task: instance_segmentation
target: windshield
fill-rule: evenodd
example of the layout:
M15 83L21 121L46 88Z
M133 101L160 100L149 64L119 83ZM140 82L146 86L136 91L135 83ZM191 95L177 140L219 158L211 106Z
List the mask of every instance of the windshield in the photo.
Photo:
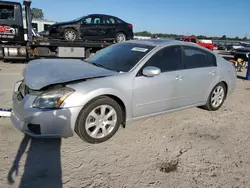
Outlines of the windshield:
M86 16L82 16L77 18L73 20L71 21L73 22L77 22L84 18Z
M12 5L1 5L0 8L0 19L3 20L14 19L14 11L15 13L14 9L14 6Z
M127 72L131 70L140 60L154 48L154 46L132 43L119 43L121 44L116 44L105 48L100 51L95 55L86 60L88 61L87 62L94 64L97 66L100 66L107 69L119 72Z

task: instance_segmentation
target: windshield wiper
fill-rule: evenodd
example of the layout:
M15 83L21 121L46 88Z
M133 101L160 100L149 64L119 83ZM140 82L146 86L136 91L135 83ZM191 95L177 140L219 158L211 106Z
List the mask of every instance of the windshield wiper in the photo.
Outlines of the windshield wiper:
M101 67L107 69L106 67L100 64L89 62L89 63L98 67Z
M93 65L99 67L109 70L119 72L121 72L117 70L113 70L106 67L100 64L94 63L95 62L90 62L86 60L82 60L85 62Z
M90 64L95 65L95 66L105 68L103 65L91 62L88 61L84 59L85 60L81 60L83 61Z

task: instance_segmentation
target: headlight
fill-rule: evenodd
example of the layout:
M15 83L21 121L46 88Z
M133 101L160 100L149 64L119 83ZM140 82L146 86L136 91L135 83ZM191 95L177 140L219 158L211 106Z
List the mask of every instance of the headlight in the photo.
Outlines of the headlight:
M66 98L74 92L74 90L70 88L60 88L62 89L58 89L50 91L45 92L38 96L35 100L33 104L34 109L35 108L50 109L60 108L60 106Z

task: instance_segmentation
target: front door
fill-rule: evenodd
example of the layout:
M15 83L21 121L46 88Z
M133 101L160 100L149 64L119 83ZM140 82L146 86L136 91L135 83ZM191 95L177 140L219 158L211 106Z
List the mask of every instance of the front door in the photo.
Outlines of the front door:
M181 50L179 46L169 46L171 47L166 47L162 49L157 52L149 59L138 73L134 80L133 91L133 116L134 118L151 114L158 113L175 108L176 104L177 97L176 88L176 77L178 73L182 68L181 57ZM148 66L153 66L157 67L161 69L161 74L157 76L153 77L147 77L142 74L142 69Z
M82 39L85 40L99 40L101 37L101 17L99 16L91 16L83 19L80 28L81 34L80 34Z

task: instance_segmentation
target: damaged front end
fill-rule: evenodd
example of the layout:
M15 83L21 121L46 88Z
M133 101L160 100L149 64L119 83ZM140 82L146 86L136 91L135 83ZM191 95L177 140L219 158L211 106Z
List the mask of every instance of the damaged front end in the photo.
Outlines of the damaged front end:
M17 99L19 102L23 100L26 95L31 95L36 97L34 101L32 106L33 108L44 109L58 109L67 97L74 93L75 91L74 89L67 87L68 84L72 84L74 83L81 82L94 79L95 78L90 78L86 79L83 79L71 81L71 82L56 84L49 85L38 90L35 90L28 87L23 80L20 81L16 83L15 88L15 95Z

